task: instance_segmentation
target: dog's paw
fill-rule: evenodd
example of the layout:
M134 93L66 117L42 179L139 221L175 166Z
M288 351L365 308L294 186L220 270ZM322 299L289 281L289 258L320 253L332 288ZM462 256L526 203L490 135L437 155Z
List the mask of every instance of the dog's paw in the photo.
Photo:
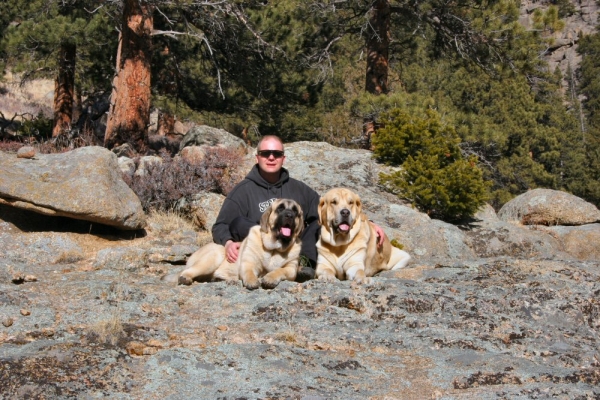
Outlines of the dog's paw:
M323 274L318 277L318 280L326 282L336 282L337 280L337 279L334 275L328 274Z
M257 278L252 280L246 281L243 282L244 287L250 290L254 290L259 288L260 287L260 283Z
M188 286L192 284L193 283L193 279L186 277L182 275L182 276L179 277L178 282L179 285L188 285Z
M276 287L279 283L280 281L277 279L272 279L265 277L262 278L261 284L262 288L267 289L272 289Z
M358 284L362 284L369 285L373 282L372 279L373 278L367 277L354 277L356 278L352 281Z

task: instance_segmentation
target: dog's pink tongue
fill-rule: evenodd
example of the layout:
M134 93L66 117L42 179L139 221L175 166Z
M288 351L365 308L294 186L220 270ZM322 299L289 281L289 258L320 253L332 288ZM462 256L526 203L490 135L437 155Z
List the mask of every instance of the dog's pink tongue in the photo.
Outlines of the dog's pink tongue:
M286 227L282 227L280 231L282 235L287 237L291 236L291 229Z
M338 227L339 230L344 232L349 231L350 228L348 224L340 224Z

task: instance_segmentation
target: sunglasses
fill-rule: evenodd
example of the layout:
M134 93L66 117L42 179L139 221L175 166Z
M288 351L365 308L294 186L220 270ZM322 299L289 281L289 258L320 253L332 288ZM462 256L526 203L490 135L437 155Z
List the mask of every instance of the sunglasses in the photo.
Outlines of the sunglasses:
M277 159L280 158L284 156L284 151L278 150L261 150L256 153L260 156L264 158L269 158L272 154L276 160Z

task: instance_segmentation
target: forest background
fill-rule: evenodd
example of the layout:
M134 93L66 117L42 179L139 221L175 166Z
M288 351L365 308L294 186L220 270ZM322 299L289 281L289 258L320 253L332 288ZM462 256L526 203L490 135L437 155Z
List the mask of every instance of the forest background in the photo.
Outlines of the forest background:
M128 142L141 152L147 147L150 109L155 108L180 120L222 128L255 144L262 135L277 134L285 141L325 141L340 147L369 147L381 162L403 166L409 173L382 180L393 190L413 190L411 201L431 196L431 186L456 186L463 197L452 201L479 204L484 199L497 209L513 197L535 187L565 190L600 206L600 36L596 33L574 37L582 63L566 70L550 67L546 55L557 47L556 38L565 25L564 20L578 11L573 0L537 1L531 10L533 25L525 26L519 22L520 1L277 0L273 1L4 0L0 6L1 55L4 70L19 74L23 82L48 77L56 81L52 115L0 115L3 121L20 119L19 136L37 134L47 139L71 132L86 102L107 103L107 122L103 143L108 149ZM417 186L416 181L434 169L442 172ZM461 206L453 214L461 217Z

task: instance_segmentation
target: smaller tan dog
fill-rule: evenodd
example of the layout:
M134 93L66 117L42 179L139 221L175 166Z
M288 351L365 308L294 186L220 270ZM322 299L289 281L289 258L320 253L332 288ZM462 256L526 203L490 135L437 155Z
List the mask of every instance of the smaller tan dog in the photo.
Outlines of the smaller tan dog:
M330 281L349 279L361 283L370 283L370 278L381 271L399 269L405 267L411 258L408 253L391 245L389 238L385 234L383 246L377 246L378 237L373 225L369 222L367 216L362 213L362 204L359 196L352 191L344 188L334 188L321 197L319 208L319 220L321 225L320 238L317 244L318 255L316 271L316 277L321 280Z
M194 280L200 280L204 281L217 280L234 281L240 279L245 287L252 290L262 285L263 288L274 288L283 280L295 281L297 274L301 244L300 235L304 227L303 214L301 207L297 202L287 199L278 199L271 204L263 214L259 225L253 227L246 238L241 243L237 261L233 263L229 263L226 258L225 247L215 243L207 244L191 255L186 264L187 268L179 276L179 284L191 285Z

